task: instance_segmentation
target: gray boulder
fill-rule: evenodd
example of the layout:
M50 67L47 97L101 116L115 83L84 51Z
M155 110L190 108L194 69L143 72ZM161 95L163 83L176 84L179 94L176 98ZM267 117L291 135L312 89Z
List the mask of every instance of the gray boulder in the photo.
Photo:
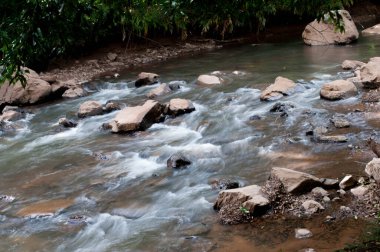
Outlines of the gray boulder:
M81 104L77 114L79 118L82 118L91 116L100 115L103 113L103 109L101 104L99 102L95 101L87 101Z

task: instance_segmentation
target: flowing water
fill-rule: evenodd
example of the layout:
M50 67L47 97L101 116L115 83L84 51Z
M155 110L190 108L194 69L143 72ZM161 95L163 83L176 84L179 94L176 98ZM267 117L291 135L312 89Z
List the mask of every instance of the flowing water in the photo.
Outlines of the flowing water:
M88 85L89 96L28 108L26 118L17 122L18 131L0 134L0 194L14 196L0 201L0 251L294 251L312 246L318 251L330 251L354 240L361 233L362 220L345 220L336 225L329 226L323 225L323 217L301 220L271 220L234 226L220 225L212 207L219 191L212 186L212 180L224 178L238 181L240 185L263 184L273 166L281 166L304 171L323 177L341 178L346 173L361 175L368 159L355 156L347 146L361 143L377 129L378 122L366 120L362 113L352 112L361 99L357 98L334 102L319 100L319 86L328 81L352 75L342 71L339 64L346 59L367 60L371 57L380 55L380 37L361 38L357 44L341 47L308 47L297 41L291 43L250 45L207 52L201 55L176 59L142 68L131 69L116 80L94 82ZM58 130L57 122L60 117L74 118L80 104L88 99L104 103L109 100L115 100L128 107L143 103L146 94L157 85L135 89L132 81L141 70L159 73L163 82L178 82L181 86L180 90L158 99L163 102L178 97L192 100L197 111L152 126L146 131L128 135L115 135L101 129L102 123L111 121L117 112L79 120L78 127L62 131ZM278 76L282 76L295 80L298 85L297 93L281 100L291 102L296 106L287 118L269 111L273 104L259 101L260 91ZM313 125L327 125L332 115L337 112L347 114L352 123L351 129L335 130L348 136L348 144L314 143L304 134ZM210 88L196 86L195 81L198 75L218 70L223 72L226 84ZM171 170L165 166L170 154L183 152L193 163L187 169ZM295 227L309 227L315 235L308 240L296 240L293 232ZM249 120L254 115L260 116L262 120Z

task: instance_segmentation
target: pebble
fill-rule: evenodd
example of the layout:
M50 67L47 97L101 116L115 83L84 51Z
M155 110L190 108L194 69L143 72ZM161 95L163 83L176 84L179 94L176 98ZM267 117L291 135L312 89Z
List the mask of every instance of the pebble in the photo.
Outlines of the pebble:
M295 238L299 239L303 239L312 237L312 232L310 230L303 228L297 228L299 229L295 229Z

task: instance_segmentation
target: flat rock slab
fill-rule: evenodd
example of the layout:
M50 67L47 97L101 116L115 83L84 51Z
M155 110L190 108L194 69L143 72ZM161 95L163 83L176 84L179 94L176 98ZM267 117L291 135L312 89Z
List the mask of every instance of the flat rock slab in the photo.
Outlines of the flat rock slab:
M279 179L282 184L283 184L285 188L288 193L297 194L308 192L314 188L322 185L321 184L320 179L312 175L302 172L292 170L286 168L274 167L271 172L270 176Z
M214 209L218 210L225 206L235 204L240 205L250 212L250 214L254 215L261 211L262 209L267 207L270 203L266 195L262 191L260 186L256 185L253 185L245 187L239 188L226 190L219 192L218 198L214 205Z
M296 86L296 84L291 80L280 76L276 78L274 83L269 86L264 90L260 96L260 100L266 101L275 100L288 95L292 92Z
M70 199L57 199L55 200L43 201L32 204L21 209L17 212L17 216L24 217L31 217L38 216L53 215L57 212L62 209L64 209L70 206L74 203L74 200Z
M316 137L316 140L320 142L335 143L343 143L348 141L348 138L344 135L320 135Z
M122 110L118 113L114 119L110 124L112 132L115 133L131 132L136 131L145 130L151 126L151 125L160 121L162 117L164 110L164 106L156 101L148 100L141 106L132 107L128 107Z

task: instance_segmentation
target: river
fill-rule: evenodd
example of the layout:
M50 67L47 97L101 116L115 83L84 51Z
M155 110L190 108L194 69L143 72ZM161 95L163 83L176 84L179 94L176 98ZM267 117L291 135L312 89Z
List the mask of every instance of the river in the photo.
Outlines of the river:
M375 121L369 122L362 116L352 113L361 100L357 97L330 103L319 98L319 91L322 83L352 75L339 67L343 60L352 59L366 61L371 57L380 56L380 37L362 37L357 44L345 46L311 47L303 45L301 41L273 44L247 45L210 51L200 55L183 57L125 71L117 80L104 80L91 83L86 87L91 95L78 99L61 101L27 108L26 118L18 122L17 132L0 134L0 194L14 196L13 202L0 201L0 251L219 251L292 251L312 247L318 251L330 251L354 240L361 232L365 221L351 219L329 226L323 225L323 217L298 220L270 220L234 226L220 225L213 204L219 191L212 186L212 180L223 178L239 181L240 186L265 183L272 167L281 166L308 172L321 177L341 178L348 173L360 176L368 159L353 155L348 145L358 145L376 131L379 124ZM196 111L152 126L146 131L128 135L115 135L101 129L103 123L111 121L117 112L79 120L78 127L62 131L57 130L57 122L60 117L76 118L79 105L88 100L96 100L104 104L109 100L115 100L126 106L139 105L146 99L145 95L157 85L136 89L133 85L134 78L141 70L160 74L162 82L177 82L182 86L180 90L159 98L162 103L176 97L189 99L194 103ZM297 109L286 118L269 112L274 103L261 102L259 98L261 91L278 76L283 76L296 81L299 85L298 93L280 100L294 103ZM332 115L337 112L347 114L352 124L352 128L335 131L348 135L349 143L314 143L305 133L311 125L328 124ZM195 85L196 76L219 70L225 74L226 84L210 88ZM193 162L187 169L171 170L166 167L166 160L176 152L183 152ZM311 229L315 236L306 240L295 240L294 228L302 226ZM53 215L41 216L29 215L41 211L56 211ZM252 115L258 115L262 120L249 120Z

